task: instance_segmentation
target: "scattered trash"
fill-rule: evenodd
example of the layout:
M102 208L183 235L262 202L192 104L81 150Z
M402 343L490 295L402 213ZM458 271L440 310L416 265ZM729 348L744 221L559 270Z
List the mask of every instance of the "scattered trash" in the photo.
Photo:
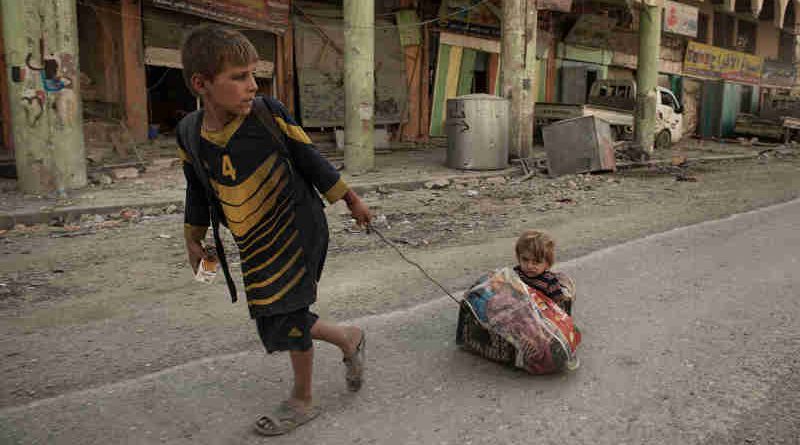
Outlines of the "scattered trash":
M180 164L180 159L176 157L177 158L162 158L154 159L147 168L147 172L148 171L156 172L165 170L170 169Z
M165 234L160 234L159 233L158 238L163 239L171 239L172 237L171 235Z
M491 177L486 179L486 183L493 185L502 185L507 183L507 181L505 177L499 176L497 177Z
M120 212L120 216L123 220L130 221L138 218L142 215L141 214L140 212L134 209L125 209Z
M391 228L389 224L388 225L388 220L385 214L381 214L374 218L374 219L371 224L381 227L386 227L384 228L390 229Z
M465 196L470 197L477 197L479 194L479 192L475 190L468 190L465 192Z
M111 174L113 179L117 180L126 179L134 179L139 177L139 172L137 168L133 167L128 167L122 168L112 170Z
M113 181L112 177L105 173L93 172L95 173L89 173L89 180L92 184L105 185L112 185Z
M451 184L449 179L441 178L443 179L438 179L431 181L425 183L424 186L426 189L433 189L431 190L442 189L447 187Z
M671 158L671 164L674 166L679 166L686 165L688 161L688 157L685 155L673 155Z

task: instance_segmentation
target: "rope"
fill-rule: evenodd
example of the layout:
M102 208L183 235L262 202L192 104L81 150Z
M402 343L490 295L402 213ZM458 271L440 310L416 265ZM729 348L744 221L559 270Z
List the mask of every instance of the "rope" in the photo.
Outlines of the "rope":
M390 240L382 233L372 225L368 223L367 228L367 233L374 232L385 243L396 251L404 261L414 266L422 272L428 280L435 284L449 296L454 301L460 305L461 300L456 297L439 282L432 277L417 263L407 258L401 250Z

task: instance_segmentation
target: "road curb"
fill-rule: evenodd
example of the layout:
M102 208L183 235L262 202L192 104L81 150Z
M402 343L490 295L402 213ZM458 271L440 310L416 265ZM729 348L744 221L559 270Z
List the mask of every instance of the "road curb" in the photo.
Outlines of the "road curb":
M727 155L706 156L698 158L687 158L687 162L710 162L733 161L754 159L758 157L758 153L753 153L751 154ZM672 165L672 159L660 159L638 162L617 162L616 164L617 168L621 170L653 166Z
M110 214L119 212L126 208L145 209L165 208L171 205L182 207L184 203L182 199L150 202L132 203L121 205L76 206L50 210L45 210L30 212L0 212L0 229L11 229L17 224L29 225L49 223L54 220L65 221L76 221L83 215ZM422 179L391 182L376 182L360 184L354 180L351 187L357 193L362 194L375 191L380 188L408 191L424 187L426 183L435 180L459 180L480 179L497 176L505 176L520 171L520 167L513 166L506 169L471 173L459 173L447 175L436 175ZM757 158L757 153L751 154L707 156L698 158L688 158L689 162L712 162L745 160ZM661 165L671 165L671 159L637 162L618 162L616 167L621 170Z
M182 208L184 201L180 200L169 200L121 204L86 206L74 206L48 210L9 212L0 212L0 230L10 229L19 224L29 225L50 223L55 220L62 221L77 221L83 215L101 215L118 213L125 209L158 209L174 205ZM432 176L424 179L418 179L406 181L386 182L376 182L360 184L356 182L350 186L357 193L362 194L375 191L382 188L407 191L422 188L428 182L435 180L447 180L452 181L458 179L466 180L508 175L519 171L518 167L511 167L507 169L482 172Z

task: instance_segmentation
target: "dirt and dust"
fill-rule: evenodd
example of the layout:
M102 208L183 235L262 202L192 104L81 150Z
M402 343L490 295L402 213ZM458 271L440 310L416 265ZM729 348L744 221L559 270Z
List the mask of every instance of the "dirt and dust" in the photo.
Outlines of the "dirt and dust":
M74 225L19 227L0 235L0 318L0 380L0 407L16 405L69 391L133 377L203 357L261 347L243 304L231 305L221 280L209 287L193 281L185 260L180 209L172 208L149 214L88 217ZM558 242L558 257L562 260L645 235L800 197L800 158L794 156L770 157L757 160L701 164L688 167L694 181L680 181L669 169L645 168L610 174L568 176L556 179L537 176L521 183L510 177L451 182L442 188L404 191L381 188L364 196L376 216L376 226L451 290L462 289L480 272L513 261L512 248L515 237L525 228L540 228L553 232ZM315 310L325 317L343 319L410 306L440 296L440 292L378 239L353 225L345 206L340 203L327 207L332 237L328 260Z

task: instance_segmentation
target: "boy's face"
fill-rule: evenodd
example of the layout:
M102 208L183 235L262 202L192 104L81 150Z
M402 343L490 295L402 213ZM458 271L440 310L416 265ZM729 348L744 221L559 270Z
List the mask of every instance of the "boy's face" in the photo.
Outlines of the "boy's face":
M193 86L202 99L206 108L213 108L215 112L236 116L250 114L252 103L257 91L257 86L254 75L256 63L238 66L225 65L224 69L211 79L195 73L192 79Z
M522 253L518 255L518 260L520 268L525 275L531 277L537 276L549 269L551 265L545 261L540 261L536 259L531 255L527 253Z

